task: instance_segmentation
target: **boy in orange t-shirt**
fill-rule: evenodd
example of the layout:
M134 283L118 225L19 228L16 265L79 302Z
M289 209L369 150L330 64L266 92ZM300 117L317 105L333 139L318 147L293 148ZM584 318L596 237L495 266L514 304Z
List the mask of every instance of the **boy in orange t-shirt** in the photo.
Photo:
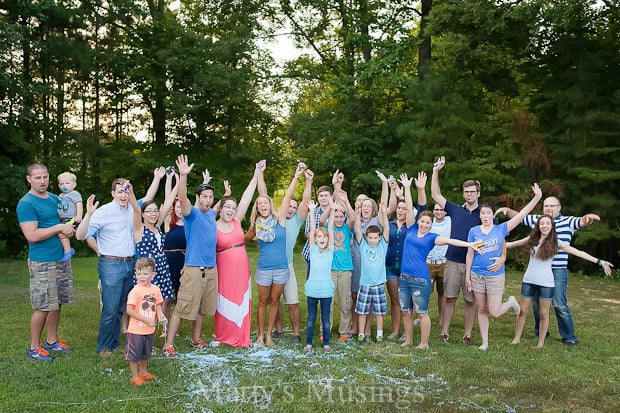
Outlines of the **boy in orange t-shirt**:
M132 376L130 383L136 386L141 386L148 380L157 378L147 371L147 364L152 352L155 328L158 320L164 324L168 321L163 313L161 305L163 301L160 289L151 282L155 274L155 260L151 258L141 258L136 261L135 272L137 283L128 295L126 312L130 318L127 334L126 359L129 363Z

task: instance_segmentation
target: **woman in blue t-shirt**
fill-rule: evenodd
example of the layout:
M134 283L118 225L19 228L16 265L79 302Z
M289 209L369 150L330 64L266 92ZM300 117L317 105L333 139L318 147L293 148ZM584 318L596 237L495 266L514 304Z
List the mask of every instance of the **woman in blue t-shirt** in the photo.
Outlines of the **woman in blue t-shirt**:
M297 174L289 186L278 210L276 210L272 199L266 195L259 195L256 200L251 213L251 228L255 233L258 241L259 253L257 261L256 278L259 297L257 311L258 330L255 344L271 346L275 345L270 335L278 315L280 297L283 293L283 289L290 276L286 251L286 217L291 198L296 186ZM266 331L264 328L267 304L271 305Z
M452 245L460 247L474 247L474 243L442 237L430 232L433 221L433 213L427 210L425 188L427 176L424 172L418 172L418 176L415 180L415 184L418 191L418 203L419 211L416 223L414 213L411 192L411 184L414 178L408 178L407 174L401 174L400 178L405 194L405 201L407 208L407 215L406 219L407 233L404 244L399 284L399 296L405 331L405 340L400 346L407 346L412 344L413 325L413 312L417 314L420 322L421 338L417 349L429 349L428 340L430 335L431 321L428 312L428 305L432 289L432 282L426 261L428 254L435 245Z
M474 253L473 249L468 250L466 258L466 269L465 282L468 289L474 291L475 299L478 309L478 321L482 342L479 349L484 351L488 349L488 331L489 327L488 314L495 318L505 314L511 307L515 315L519 315L520 309L518 301L514 296L510 296L507 301L502 303L505 282L504 265L498 271L491 271L487 268L494 262L490 258L501 256L505 237L530 213L542 197L542 192L538 184L534 183L532 187L535 196L520 212L508 221L498 225L494 225L494 210L490 204L480 204L480 217L482 224L471 228L468 237L468 241L473 242L481 249L481 253Z

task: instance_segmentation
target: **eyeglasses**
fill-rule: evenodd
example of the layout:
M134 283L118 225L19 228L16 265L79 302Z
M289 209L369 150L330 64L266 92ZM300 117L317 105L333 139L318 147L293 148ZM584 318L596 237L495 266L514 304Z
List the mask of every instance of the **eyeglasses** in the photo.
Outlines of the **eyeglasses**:
M463 193L467 195L475 194L479 192L477 191L468 191L464 190Z
M553 205L554 204L549 204L547 205L543 205L544 208L551 208L558 207L561 205L557 204Z

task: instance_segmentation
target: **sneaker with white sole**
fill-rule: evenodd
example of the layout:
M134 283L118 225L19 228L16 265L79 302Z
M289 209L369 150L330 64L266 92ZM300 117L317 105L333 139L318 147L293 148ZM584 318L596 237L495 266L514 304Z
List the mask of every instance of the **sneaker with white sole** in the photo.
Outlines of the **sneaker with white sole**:
M509 301L512 305L512 308L513 314L518 316L520 313L520 306L515 296L509 296L508 299L508 303Z

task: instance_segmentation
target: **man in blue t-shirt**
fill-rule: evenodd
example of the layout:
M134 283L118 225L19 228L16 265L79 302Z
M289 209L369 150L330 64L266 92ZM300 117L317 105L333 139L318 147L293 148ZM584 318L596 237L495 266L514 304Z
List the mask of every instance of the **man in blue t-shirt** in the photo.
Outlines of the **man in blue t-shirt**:
M175 310L171 317L166 342L162 350L162 356L173 357L177 355L174 345L174 340L182 319L194 321L193 333L189 344L191 348L200 349L209 346L201 338L202 323L205 315L214 315L216 310L218 286L216 263L216 213L212 208L214 200L214 188L204 183L198 186L195 192L196 196L197 207L191 204L187 194L187 177L195 164L189 164L187 155L180 155L177 159L176 163L179 176L179 185L178 196L184 218L184 226L186 238L186 255Z
M49 361L54 359L49 353L73 353L57 336L57 331L62 304L71 304L73 300L73 279L70 261L60 262L63 256L63 249L59 237L70 237L74 235L74 229L72 225L60 223L58 212L58 197L47 191L49 184L49 175L46 165L36 163L29 166L26 178L30 186L30 191L19 200L16 211L20 228L29 244L28 266L30 275L30 299L33 310L30 326L31 342L26 357L36 360ZM46 344L41 345L42 328L46 326L47 338Z

